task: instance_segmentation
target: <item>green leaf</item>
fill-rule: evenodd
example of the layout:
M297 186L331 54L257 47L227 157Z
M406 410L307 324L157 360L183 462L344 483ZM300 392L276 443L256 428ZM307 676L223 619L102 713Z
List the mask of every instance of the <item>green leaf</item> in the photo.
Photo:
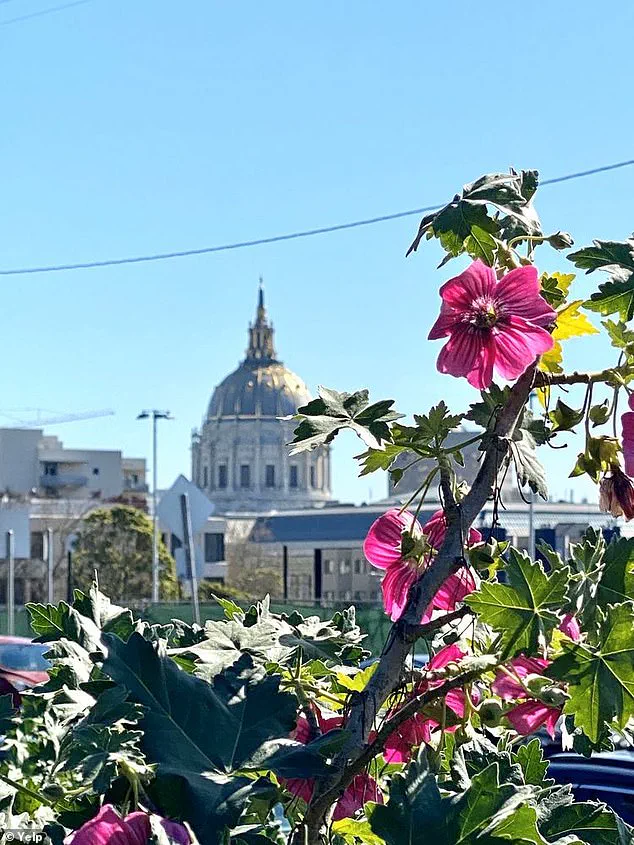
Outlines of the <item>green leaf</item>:
M634 273L624 280L616 279L599 285L598 291L592 294L589 300L584 303L585 308L603 315L618 314L621 320L625 322L631 320L634 315Z
M300 422L294 432L295 436L292 442L291 455L310 450L331 442L339 431L348 428L352 430L371 448L379 448L382 441L390 440L390 429L388 424L403 416L392 410L393 400L386 400L370 405L367 389L352 394L342 393L322 387L318 387L319 398L298 409L296 417Z
M304 618L299 612L295 611L290 615L282 614L281 618L290 628L283 631L280 637L280 643L294 651L300 648L305 659L348 664L356 664L370 654L361 646L366 635L362 633L356 622L355 608L351 607L334 614L331 620L322 620L316 616Z
M93 583L87 596L80 591L76 591L72 607L83 616L93 621L98 628L107 633L114 633L122 639L127 639L134 629L135 625L131 611L113 604L108 597L99 591L97 585Z
M462 419L462 414L452 415L449 410L445 402L441 400L437 405L433 406L427 414L418 415L414 415L414 419L421 436L423 440L430 442L435 439L440 443L445 440L449 433L453 431L460 423Z
M30 618L31 627L38 636L38 641L43 643L57 640L64 638L80 646L89 653L99 651L101 646L100 640L101 632L93 620L86 617L65 602L60 602L59 606L30 603L26 605Z
M492 384L488 391L481 391L482 401L471 405L465 418L470 420L485 429L491 428L495 422L497 413L506 403L510 394L510 387L501 388L494 384Z
M508 174L488 174L465 186L460 194L438 211L427 215L421 221L416 237L407 252L407 256L416 250L423 238L438 238L447 255L442 263L466 251L475 258L479 258L492 266L497 251L505 247L499 240L524 235L541 235L540 223L531 203L537 184L537 171L523 171L519 173L511 169Z
M535 807L525 804L518 806L511 805L511 812L503 816L500 821L494 821L485 832L490 837L489 842L510 841L516 845L550 845L539 832L537 825L537 812ZM577 845L571 841L567 845Z
M440 792L435 778L428 768L425 752L421 751L416 759L412 760L403 774L396 773L391 777L389 799L386 805L373 805L369 819L371 831L389 845L411 845L418 840L421 831L425 830L425 836L436 845L450 845L447 816L443 806Z
M0 695L0 735L5 736L10 727L17 712L13 704L13 697L10 693L4 695Z
M366 820L358 820L346 818L333 822L331 829L333 833L341 837L350 845L354 845L358 839L365 845L383 845L385 840L373 832L369 822Z
M555 837L560 838L574 835L589 845L631 845L631 839L627 834L623 825L620 825L614 813L603 804L583 802L558 806L552 811L547 820L540 825L542 832L549 840L554 841Z
M496 815L510 799L518 797L519 789L513 784L500 784L498 763L494 762L482 771L472 777L470 788L453 802L453 812L458 818L458 842L464 842L469 841L469 837L481 830L495 826L496 820Z
M567 567L547 575L539 562L530 562L526 555L512 548L506 570L509 584L483 582L479 591L471 594L464 601L476 612L480 620L501 633L501 647L506 658L519 653L535 654L549 642L553 629L559 625L559 618L556 612L565 602L570 571Z
M607 319L602 324L606 329L610 338L612 346L618 349L627 350L630 355L634 346L634 331L630 329L622 322L616 323L614 321Z
M562 274L557 272L549 274L543 274L540 280L541 284L541 295L555 310L565 302L572 282L575 278L574 274Z
M354 457L362 463L362 469L359 475L364 476L376 471L380 469L385 471L389 470L393 463L402 452L407 451L407 447L389 443L385 443L383 449L374 449L372 448L361 454Z
M567 256L570 261L577 267L590 273L598 269L604 269L615 266L619 266L634 271L634 240L628 239L627 241L621 242L593 240L594 246L585 247Z
M140 725L143 731L142 747L148 761L158 765L157 777L182 799L184 805L178 812L187 812L198 837L203 844L220 842L223 827L235 824L253 791L270 790L270 785L242 777L227 777L230 772L248 767L257 754L257 768L275 770L278 759L285 776L308 776L303 772L324 773L327 768L319 753L311 754L310 746L302 746L287 739L295 724L296 704L294 696L279 691L279 677L267 676L263 668L254 666L250 655L243 655L232 667L217 675L212 685L180 670L172 660L159 652L159 648L135 632L126 643L109 634L103 636L104 659L103 672L130 691L131 698L146 709ZM292 753L296 749L298 765L293 769Z
M623 242L603 241L595 240L592 245L570 254L568 257L574 264L590 273L598 269L604 269L611 274L608 281L600 285L598 290L583 305L588 309L606 315L617 313L623 322L629 321L634 314L634 240L630 239Z
M604 553L602 563L600 578L597 586L596 601L601 608L607 609L608 604L614 604L634 600L634 538L613 538Z
M623 728L630 717L634 715L634 640L631 633L634 628L634 607L628 603L609 606L604 620L600 626L597 646L593 646L563 642L564 654L556 659L545 671L546 676L567 682L570 696L564 707L564 713L574 714L574 724L585 732L591 741L597 742L605 724Z
M605 424L611 416L611 409L610 404L606 398L602 403L592 406L589 410L589 417L594 427Z
M196 644L175 649L170 649L169 654L175 656L192 657L196 659L196 673L209 681L223 670L234 664L245 654L251 655L255 662L279 661L287 655L289 649L279 644L280 626L275 624L272 619L262 619L252 626L246 627L239 621L207 621L204 630L205 639Z
M548 414L549 418L553 424L555 431L571 431L576 425L582 421L584 417L584 413L583 409L574 409L570 407L558 398L555 409Z
M535 738L528 743L519 747L513 758L521 767L526 784L539 786L543 784L548 767L548 761L544 759L543 752L539 739Z
M489 266L493 266L495 255L495 251L497 244L496 239L484 229L473 223L470 233L464 241L464 249L472 258L481 260Z
M532 434L525 428L516 428L513 437L511 452L514 461L518 483L522 486L528 485L532 491L546 500L548 496L547 483L544 468L537 458L536 453L536 441Z

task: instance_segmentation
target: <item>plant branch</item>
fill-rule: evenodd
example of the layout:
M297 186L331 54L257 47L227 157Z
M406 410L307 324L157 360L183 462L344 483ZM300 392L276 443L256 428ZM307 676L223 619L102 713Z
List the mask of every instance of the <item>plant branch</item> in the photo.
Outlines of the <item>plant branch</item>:
M402 724L426 706L439 698L443 698L454 689L461 688L470 682L480 677L484 671L489 671L491 666L463 673L435 688L414 696L401 708L389 718L385 719L372 741L366 745L359 756L346 768L337 784L321 794L311 807L311 811L318 813L325 813L357 775L366 768L373 759L383 750L385 743L392 733Z
M337 794L344 772L358 760L364 749L380 708L398 684L411 643L406 637L404 625L418 626L437 591L448 578L462 566L462 539L486 502L492 495L498 471L509 449L509 445L535 381L537 361L517 381L506 404L502 409L492 432L478 473L472 487L453 514L447 514L447 529L444 541L432 563L411 588L403 615L390 631L377 668L365 689L353 700L346 728L346 742L337 756L334 767L337 774L319 783L305 815L303 833L305 840L293 838L292 845L317 845L330 805L326 802Z
M453 611L436 618L427 623L420 625L404 625L404 636L409 642L413 642L421 638L427 637L431 634L441 629L452 622L462 619L463 617L472 613L471 608L464 606Z
M590 372L581 372L575 371L571 373L550 374L538 371L535 376L535 388L562 385L587 384L586 385L610 381L616 373L623 376L634 375L634 367L612 367L600 371Z

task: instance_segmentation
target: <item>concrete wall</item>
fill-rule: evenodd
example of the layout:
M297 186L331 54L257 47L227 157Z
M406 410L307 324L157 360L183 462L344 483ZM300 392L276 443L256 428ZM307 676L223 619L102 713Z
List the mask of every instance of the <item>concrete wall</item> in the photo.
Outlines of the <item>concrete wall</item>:
M1 428L0 433L0 491L6 491L15 494L28 494L39 485L39 471L38 444L42 437L42 431L37 429L17 429Z

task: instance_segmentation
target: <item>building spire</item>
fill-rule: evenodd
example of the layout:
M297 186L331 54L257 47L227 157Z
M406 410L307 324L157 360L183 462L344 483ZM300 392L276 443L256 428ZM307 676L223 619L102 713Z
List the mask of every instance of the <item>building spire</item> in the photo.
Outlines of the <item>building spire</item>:
M247 361L253 362L257 361L268 362L276 360L276 355L274 345L274 327L269 323L264 302L264 292L262 275L259 280L258 296L255 322L249 325L249 345L247 351Z

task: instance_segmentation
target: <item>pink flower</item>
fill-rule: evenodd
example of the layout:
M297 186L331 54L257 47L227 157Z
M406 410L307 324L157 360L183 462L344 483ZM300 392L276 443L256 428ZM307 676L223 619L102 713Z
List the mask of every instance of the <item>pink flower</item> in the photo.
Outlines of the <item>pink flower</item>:
M402 540L404 532L410 532L416 537L423 532L420 524L411 513L393 507L376 520L370 528L363 545L364 555L370 563L379 568L385 569L391 564L400 562L402 558Z
M522 735L530 735L544 725L551 738L554 738L556 725L561 713L561 708L551 706L535 699L530 699L525 702L516 706L506 713L506 717L515 731Z
M634 477L634 394L630 394L628 401L630 411L621 415L622 429L622 446L624 461L625 471L628 476Z
M609 513L615 517L624 516L627 521L634 519L634 486L631 481L618 466L612 466L610 474L603 477L599 486L599 507L602 512Z
M360 772L353 780L345 790L335 806L333 821L351 817L368 802L383 803L383 797L375 780L365 772ZM282 782L288 791L301 798L308 803L312 797L314 786L314 779L298 778L287 779L281 778ZM324 716L319 709L315 708L316 717L322 734L341 727L343 723L343 717L335 715L328 717ZM304 744L308 744L314 738L311 734L311 730L308 720L303 716L298 719L297 725L292 734L293 738Z
M561 713L561 708L547 704L533 697L522 683L529 675L541 675L544 669L552 662L542 658L529 658L522 654L510 661L510 673L499 671L491 688L493 692L505 701L527 699L505 713L512 728L522 735L527 735L533 733L544 724L549 734L553 737L556 724Z
M404 531L411 531L416 539L425 538L429 547L436 550L442 546L447 530L446 519L443 510L438 510L422 528L411 514L393 508L373 523L364 542L364 552L367 559L374 565L385 570L382 586L385 611L394 622L400 618L407 603L409 590L429 564L432 558L431 551L420 559L404 559L402 555L402 536ZM449 577L443 584L424 613L422 622L428 621L435 610L451 611L456 608L457 603L476 588L475 576L471 568L463 568ZM482 540L480 532L472 528L468 535L468 544L472 545Z
M573 614L566 614L559 627L559 630L566 634L569 638L575 642L579 641L581 636L581 632L579 624L576 618Z
M510 661L509 671L499 671L491 688L493 693L506 701L527 698L529 694L521 682L529 675L541 675L543 670L549 665L550 661L542 658L529 658L524 655L520 655Z
M492 381L494 367L504 379L513 380L518 378L537 357L553 347L553 338L545 328L556 320L556 313L541 296L537 269L533 266L525 266L512 270L498 281L493 270L478 259L461 274L445 283L440 289L442 300L441 312L429 335L429 340L450 337L438 356L437 367L440 372L459 377L465 376L470 384L479 389L488 388Z
M412 748L430 742L433 731L441 726L437 720L422 713L418 713L401 724L388 738L385 745L384 754L386 761L392 763L406 762L410 759ZM431 671L445 668L449 664L460 660L468 654L455 644L442 648L425 667L425 671ZM465 694L463 690L457 689L449 692L444 699L446 707L450 710L459 718L463 718L465 711ZM414 692L416 696L442 685L443 680L426 680L419 684ZM455 731L457 726L449 726L444 729L450 732Z
M64 841L65 845L147 845L151 834L150 817L146 812L134 812L123 818L116 812L112 805L104 804L96 816L70 835ZM162 819L161 823L169 838L180 845L190 845L191 840L188 832L184 826L178 823Z

